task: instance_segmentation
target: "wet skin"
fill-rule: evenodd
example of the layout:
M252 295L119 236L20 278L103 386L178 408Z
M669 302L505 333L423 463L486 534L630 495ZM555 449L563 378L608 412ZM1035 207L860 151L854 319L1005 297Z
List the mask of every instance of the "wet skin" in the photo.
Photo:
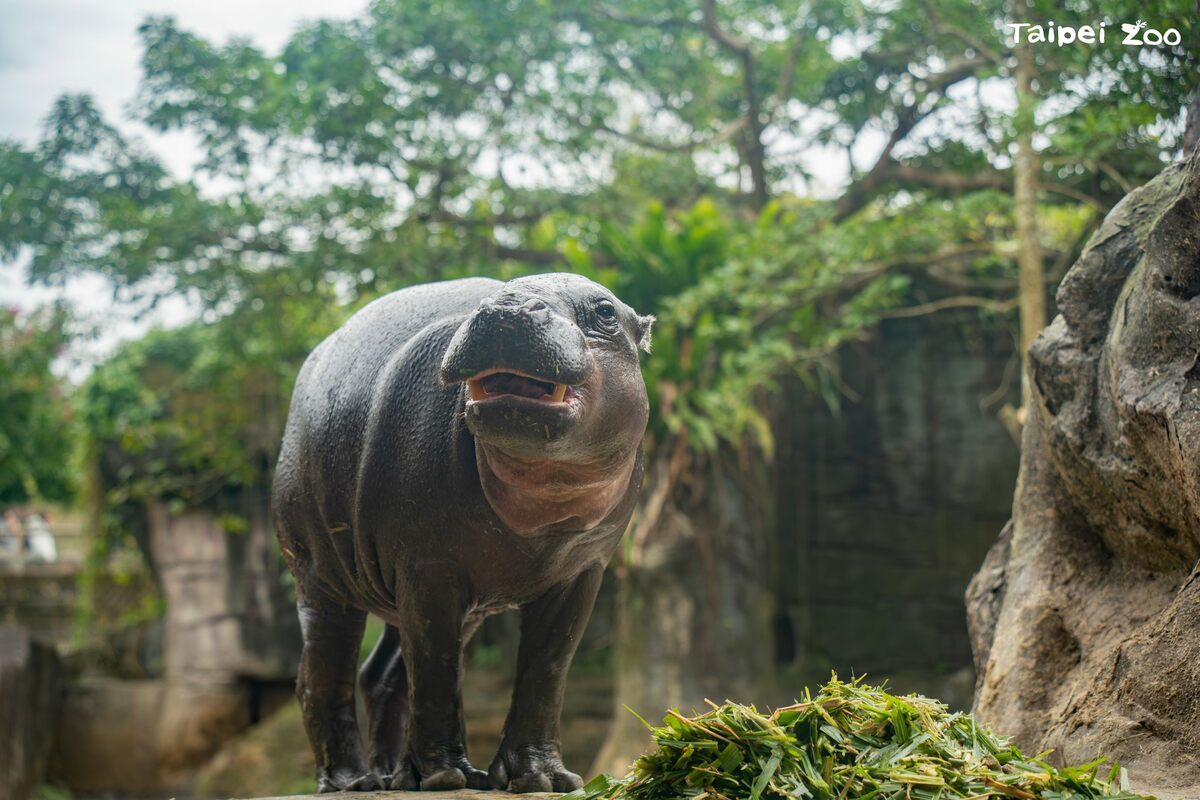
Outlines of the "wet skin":
M652 318L640 316L602 287L576 275L550 274L510 280L467 279L404 289L368 305L313 351L298 377L275 479L274 498L278 540L295 580L305 644L297 686L305 724L316 757L319 790L502 788L514 791L570 791L582 783L560 760L559 721L567 671L593 605L603 570L634 510L642 478L641 444L649 410L637 350L648 345ZM516 608L522 617L515 687L499 749L487 772L473 768L466 756L460 684L463 647L485 615ZM366 753L355 720L356 657L368 612L388 625L357 677L369 718Z

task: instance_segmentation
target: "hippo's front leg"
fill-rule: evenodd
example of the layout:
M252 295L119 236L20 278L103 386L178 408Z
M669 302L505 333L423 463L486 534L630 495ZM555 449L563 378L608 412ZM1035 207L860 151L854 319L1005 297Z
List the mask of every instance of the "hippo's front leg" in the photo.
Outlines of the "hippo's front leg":
M603 568L597 565L578 576L572 583L549 592L523 608L517 671L512 702L503 733L500 748L488 771L495 787L516 792L569 792L583 785L580 776L567 770L562 763L559 725L567 676L573 656L591 613L601 583Z
M487 773L472 767L467 758L461 693L462 657L466 603L455 576L428 572L409 579L405 595L399 599L400 631L409 677L409 703L411 714L408 748L410 759L418 774L422 791L491 788Z
M343 606L320 595L301 591L298 606L304 644L297 682L297 690L306 731L313 749L317 768L318 792L369 791L382 788L381 783L367 766L363 754L355 715L354 678L357 656L366 618L365 612Z

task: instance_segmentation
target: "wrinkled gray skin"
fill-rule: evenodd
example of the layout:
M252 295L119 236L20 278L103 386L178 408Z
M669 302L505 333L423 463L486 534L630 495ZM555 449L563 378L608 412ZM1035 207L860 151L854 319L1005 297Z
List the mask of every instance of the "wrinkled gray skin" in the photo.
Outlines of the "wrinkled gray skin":
M601 286L578 276L551 273L508 281L469 279L408 288L371 303L313 351L299 374L275 479L274 494L278 539L296 582L304 645L297 690L316 759L319 790L502 788L520 792L573 790L582 783L560 761L559 720L567 670L593 605L603 570L634 510L642 478L641 444L648 418L647 396L638 363L638 346L647 347L652 318L639 316ZM487 773L467 761L460 687L463 647L485 615L518 608L523 618L514 693L499 749ZM384 634L357 676L368 714L368 753L364 755L354 716L356 657L368 612L387 622ZM539 379L545 384L493 374L497 369Z

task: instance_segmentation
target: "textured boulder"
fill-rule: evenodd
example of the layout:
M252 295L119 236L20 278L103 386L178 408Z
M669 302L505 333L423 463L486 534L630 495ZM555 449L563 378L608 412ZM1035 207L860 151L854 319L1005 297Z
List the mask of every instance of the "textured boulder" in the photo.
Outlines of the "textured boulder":
M1140 782L1166 786L1200 785L1200 452L1200 160L1199 153L1125 198L1108 216L1058 290L1059 315L1030 349L1029 370L1031 388L1013 516L966 594L978 674L976 712L990 726L1009 733L1026 749L1055 748L1059 758L1077 763L1105 753L1117 757Z
M188 793L197 768L209 759L219 746L249 725L245 690L235 686L193 685L156 680L124 680L96 677L73 680L67 686L58 720L55 747L48 774L49 782L66 787L77 795L160 796Z

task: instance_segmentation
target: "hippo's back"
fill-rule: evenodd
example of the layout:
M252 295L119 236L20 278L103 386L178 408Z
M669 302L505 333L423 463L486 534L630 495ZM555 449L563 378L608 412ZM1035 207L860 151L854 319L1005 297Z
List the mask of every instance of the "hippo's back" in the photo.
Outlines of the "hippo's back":
M397 351L428 326L443 320L463 318L477 306L480 299L495 291L501 282L484 278L469 278L415 286L390 293L365 306L325 340L311 353L299 373L291 405L290 416L320 414L331 412L330 404L351 411L367 398L381 369Z
M365 448L369 446L372 407L381 399L375 396L392 382L397 369L423 377L403 389L411 395L394 400L419 404L424 396L445 390L436 383L436 369L442 355L430 349L502 283L491 279L471 278L410 287L388 294L362 308L311 353L297 377L276 472L273 493L277 526L282 546L290 562L298 552L322 547L318 539L352 519L357 477ZM394 365L396 359L429 363ZM291 564L301 574L308 571L303 564Z

